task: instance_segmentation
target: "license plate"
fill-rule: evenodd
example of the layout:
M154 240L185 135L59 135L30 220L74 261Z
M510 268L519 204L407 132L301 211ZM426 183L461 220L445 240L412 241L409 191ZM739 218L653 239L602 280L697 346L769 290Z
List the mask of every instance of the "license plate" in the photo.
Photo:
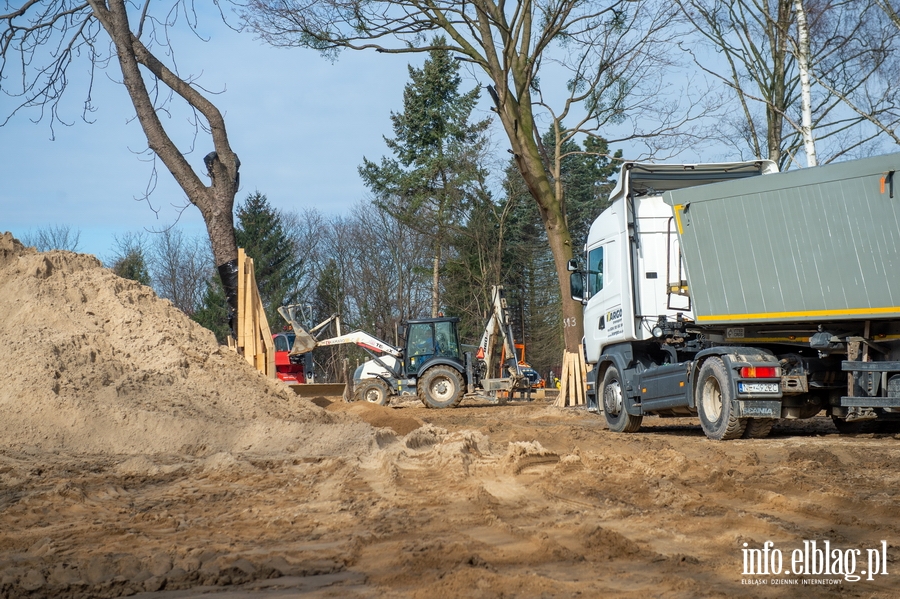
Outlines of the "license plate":
M779 383L754 383L738 382L738 391L741 393L779 393Z

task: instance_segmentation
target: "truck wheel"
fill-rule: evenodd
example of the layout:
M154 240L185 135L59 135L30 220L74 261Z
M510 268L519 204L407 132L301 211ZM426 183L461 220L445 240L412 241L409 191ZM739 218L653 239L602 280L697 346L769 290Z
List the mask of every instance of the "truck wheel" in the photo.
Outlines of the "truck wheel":
M704 362L699 371L697 389L697 403L701 427L708 438L714 440L727 440L740 438L745 429L746 419L739 418L733 413L732 400L732 388L723 360L713 357Z
M630 433L635 432L641 427L642 416L634 416L626 412L623 397L621 379L618 371L614 366L610 366L605 373L602 385L602 407L609 430L613 432L619 432Z
M438 365L427 369L423 375L419 377L417 385L417 395L427 408L447 408L456 407L462 399L463 382L461 373L452 367L445 365Z
M772 428L779 419L773 418L748 418L743 434L743 438L764 438L768 436Z
M389 392L388 387L381 379L364 379L355 385L354 392L354 401L365 401L382 405L386 405L389 401Z

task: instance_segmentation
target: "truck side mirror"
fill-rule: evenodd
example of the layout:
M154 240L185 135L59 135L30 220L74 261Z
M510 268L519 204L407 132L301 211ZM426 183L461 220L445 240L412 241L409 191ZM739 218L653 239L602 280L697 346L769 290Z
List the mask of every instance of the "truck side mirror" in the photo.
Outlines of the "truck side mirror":
M576 259L570 259L567 264L567 270L571 272L577 271L578 269L577 263Z
M572 300L580 301L584 301L585 282L583 273L579 271L575 271L570 274L570 292Z

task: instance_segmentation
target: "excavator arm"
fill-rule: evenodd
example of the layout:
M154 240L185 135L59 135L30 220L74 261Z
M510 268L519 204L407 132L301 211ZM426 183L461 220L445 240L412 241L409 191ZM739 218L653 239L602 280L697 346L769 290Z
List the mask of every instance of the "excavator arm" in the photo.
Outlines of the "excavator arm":
M527 380L516 357L515 342L504 292L502 286L493 286L492 291L492 305L491 314L486 324L476 356L480 360L484 363L483 374L486 389L493 385L491 381L497 380L497 385L504 385L497 388L526 388ZM500 379L489 378L496 373L496 363L499 358L495 349L497 343L502 340L504 358ZM506 383L499 383L502 379Z

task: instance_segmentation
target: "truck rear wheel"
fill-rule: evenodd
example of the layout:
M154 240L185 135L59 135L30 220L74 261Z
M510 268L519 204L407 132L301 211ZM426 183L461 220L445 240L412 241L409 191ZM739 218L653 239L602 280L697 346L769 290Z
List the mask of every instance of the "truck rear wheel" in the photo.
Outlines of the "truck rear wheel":
M724 362L720 358L714 357L705 361L699 371L697 389L697 403L701 427L708 438L714 440L727 440L740 438L744 432L747 420L739 418L734 413L732 404L733 394L732 388Z
M419 378L417 384L417 393L419 398L427 408L449 408L456 407L461 401L463 394L463 381L461 373L457 370L447 365L438 365L427 369Z
M381 379L364 379L355 385L354 390L354 399L357 401L366 401L380 405L387 405L389 398L389 392L388 387Z
M605 373L601 389L602 399L602 408L610 431L630 433L639 430L642 420L642 416L635 416L626 412L625 408L620 374L615 366L609 366Z
M772 428L779 419L773 418L747 418L746 425L743 434L743 438L764 438L768 436Z

